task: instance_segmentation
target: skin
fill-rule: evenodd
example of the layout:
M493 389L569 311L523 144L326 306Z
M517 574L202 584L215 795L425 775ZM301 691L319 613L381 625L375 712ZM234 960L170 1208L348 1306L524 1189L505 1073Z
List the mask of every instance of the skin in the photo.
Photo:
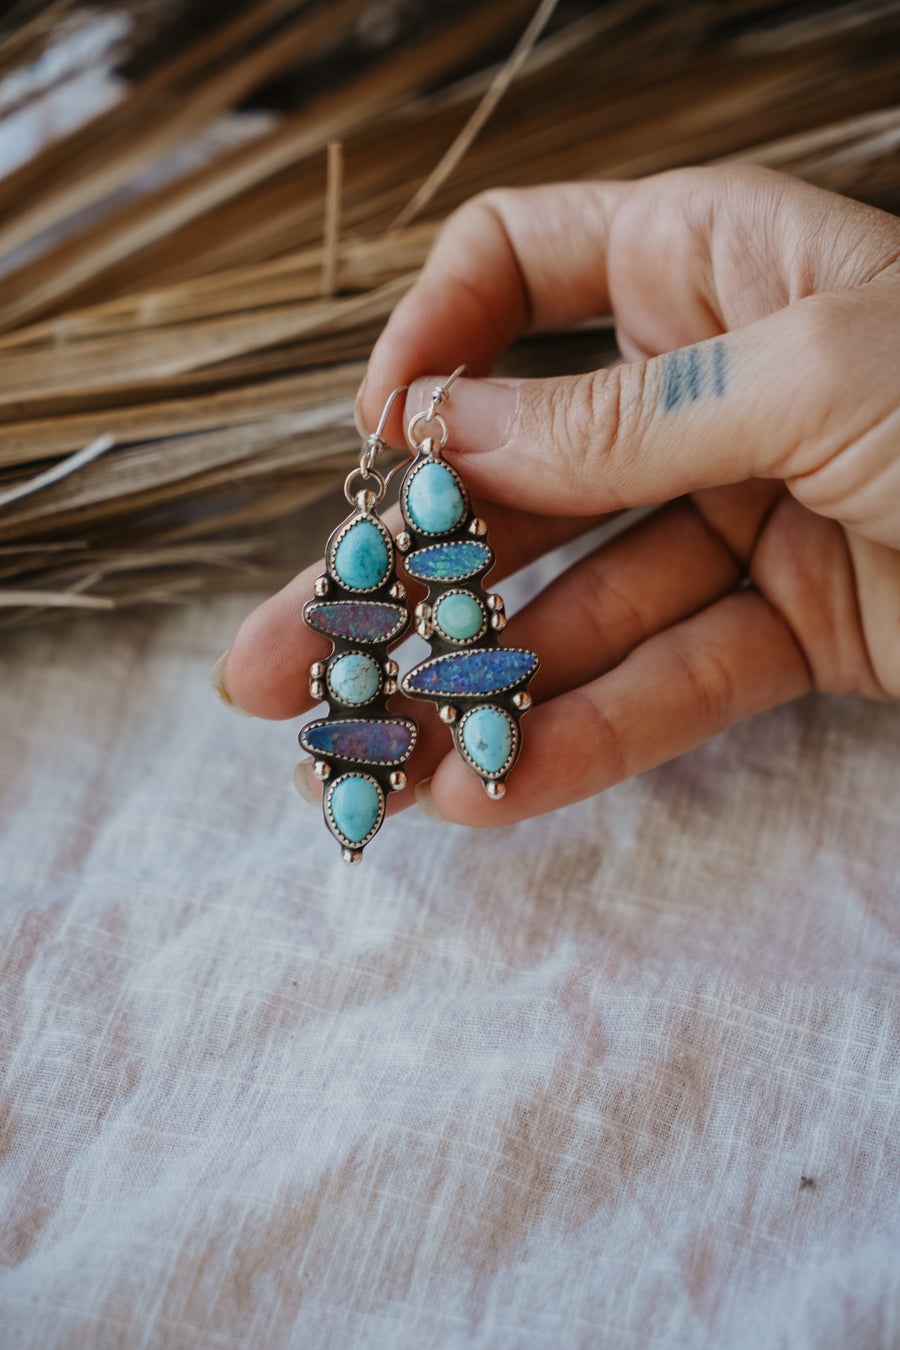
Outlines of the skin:
M362 425L373 428L392 387L410 382L405 418L428 406L434 385L464 361L475 378L457 380L442 411L451 429L447 452L471 490L498 557L490 584L622 507L661 504L650 517L564 573L509 623L504 641L537 649L543 665L531 688L537 703L523 723L523 750L502 801L487 803L480 783L451 750L448 733L428 706L408 706L425 733L408 767L412 786L393 805L407 804L416 781L428 780L423 805L444 818L475 826L502 825L567 805L698 745L735 722L814 689L881 700L900 698L900 220L767 170L730 168L678 171L631 183L583 183L491 192L470 201L448 221L416 285L394 312L373 352L357 408ZM223 682L233 702L256 716L290 718L308 711L307 667L330 648L299 621L319 563L248 616L223 664ZM623 363L591 374L550 380L501 381L485 378L502 350L521 332L564 327L613 311ZM400 414L387 424L389 443L403 444Z

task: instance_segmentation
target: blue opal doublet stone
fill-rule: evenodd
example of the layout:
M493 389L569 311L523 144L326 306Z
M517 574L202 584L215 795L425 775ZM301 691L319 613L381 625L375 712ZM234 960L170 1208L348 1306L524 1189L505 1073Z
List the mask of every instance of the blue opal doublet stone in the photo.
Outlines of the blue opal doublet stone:
M349 774L341 777L328 789L326 800L328 813L339 836L354 845L364 842L376 829L383 813L383 794L373 778L357 774Z
M405 676L402 683L405 692L431 696L475 695L496 693L511 688L531 675L538 666L537 659L532 652L522 649L477 649L450 654L424 663Z
M455 475L444 463L428 462L414 470L407 482L403 496L406 514L412 526L425 533L436 534L447 533L460 523L466 513L466 504L463 492Z
M305 620L310 627L329 636L362 643L378 643L389 642L402 631L407 620L407 612L403 606L373 601L343 601L330 603L312 603L305 608Z
M327 681L330 689L337 700L348 705L359 705L370 701L380 688L380 672L378 666L372 657L359 653L348 653L337 658L327 671Z
M382 532L374 522L365 518L361 518L349 526L334 549L331 569L338 580L349 589L361 591L372 590L382 583L388 575L391 561L387 543Z
M471 540L441 545L434 545L407 555L404 565L410 576L425 581L450 581L463 580L487 568L493 560L492 550L485 544Z
M414 723L407 721L349 720L311 722L300 734L300 742L303 748L314 754L334 755L345 759L374 764L402 764L408 757L413 747L416 733Z
M466 752L477 767L488 775L497 775L504 771L512 754L517 734L517 730L511 716L502 709L490 706L478 708L466 715L460 726L459 735Z
M451 592L442 596L434 606L433 617L434 624L439 631L452 640L461 641L472 639L481 632L485 624L485 614L483 608L471 594L460 592Z

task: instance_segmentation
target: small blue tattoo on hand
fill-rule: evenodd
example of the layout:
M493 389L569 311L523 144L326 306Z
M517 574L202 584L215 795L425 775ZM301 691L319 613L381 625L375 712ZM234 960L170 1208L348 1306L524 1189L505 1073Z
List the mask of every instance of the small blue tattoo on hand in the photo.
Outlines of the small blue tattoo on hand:
M664 411L671 411L687 401L695 401L706 396L723 397L727 387L726 349L723 340L716 340L712 345L704 344L674 351L663 356L663 378L661 396Z

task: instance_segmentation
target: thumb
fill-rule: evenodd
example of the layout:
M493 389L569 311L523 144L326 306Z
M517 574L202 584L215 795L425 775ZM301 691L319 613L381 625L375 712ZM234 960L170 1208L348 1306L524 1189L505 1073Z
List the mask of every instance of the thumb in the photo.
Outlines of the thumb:
M544 514L588 515L667 500L697 489L740 482L752 477L784 478L807 506L839 518L847 495L862 486L896 450L888 435L854 457L852 477L841 478L834 461L887 417L899 399L890 363L896 341L885 341L885 324L897 329L897 295L880 306L874 285L857 291L809 297L740 330L643 361L622 364L585 375L548 380L457 380L441 410L449 429L448 448L475 493L489 499ZM435 377L413 384L406 406L409 417L429 406ZM900 531L900 484L886 530ZM872 535L883 538L874 521L881 507L871 498ZM868 532L857 511L855 527ZM816 480L825 469L828 482Z

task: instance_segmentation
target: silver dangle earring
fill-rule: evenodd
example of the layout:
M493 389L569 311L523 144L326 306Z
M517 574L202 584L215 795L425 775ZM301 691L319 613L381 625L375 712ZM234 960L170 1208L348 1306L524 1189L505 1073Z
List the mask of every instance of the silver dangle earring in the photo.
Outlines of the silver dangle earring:
M502 648L498 637L507 623L501 596L487 591L480 580L494 562L485 522L473 515L468 493L457 471L444 460L442 451L448 440L447 423L436 409L448 401L450 386L468 368L461 366L432 393L431 408L412 417L406 434L415 455L401 482L400 503L406 528L396 539L408 575L428 586L427 598L415 607L416 631L430 642L432 656L405 675L400 685L406 696L435 702L442 720L450 726L456 750L481 779L489 798L503 797L506 778L517 759L521 743L520 718L533 702L525 687L539 666L536 654L524 648Z
M388 657L389 648L401 638L409 623L405 586L396 578L394 540L375 510L385 495L385 480L375 467L376 458L385 445L382 432L393 401L404 389L396 389L387 401L376 432L364 442L359 465L346 478L343 491L354 512L332 533L325 551L326 570L314 583L315 598L304 605L303 618L308 627L332 639L332 654L310 668L310 692L314 698L328 700L328 717L310 723L299 733L300 746L314 757L314 771L323 784L323 808L326 825L342 845L344 862L360 863L365 845L375 836L383 821L387 793L404 788L407 779L402 767L414 748L417 732L415 721L390 714L386 701L397 689L398 665Z

